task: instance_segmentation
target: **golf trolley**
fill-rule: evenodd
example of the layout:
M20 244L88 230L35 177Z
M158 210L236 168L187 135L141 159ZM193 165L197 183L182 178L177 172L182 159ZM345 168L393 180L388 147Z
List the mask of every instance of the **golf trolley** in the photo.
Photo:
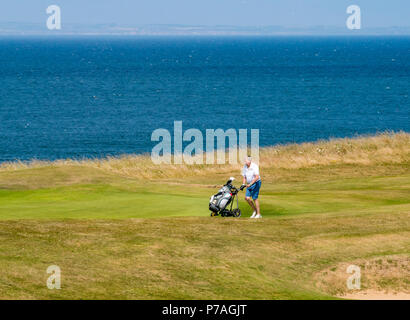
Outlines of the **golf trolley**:
M246 185L242 185L239 189L232 185L232 183L236 178L231 177L226 183L218 192L217 194L213 195L210 199L209 205L209 209L211 212L211 217L219 215L223 217L241 217L241 211L239 208L238 193L244 189ZM232 208L235 201L236 197L236 208Z

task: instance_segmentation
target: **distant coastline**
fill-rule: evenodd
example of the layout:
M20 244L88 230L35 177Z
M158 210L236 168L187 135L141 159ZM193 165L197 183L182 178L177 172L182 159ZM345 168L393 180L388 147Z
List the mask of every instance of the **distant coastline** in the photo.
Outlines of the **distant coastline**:
M397 26L373 28L364 28L360 30L349 30L343 26L325 26L295 27L273 26L241 26L219 25L214 26L202 25L170 25L166 24L140 25L120 25L115 23L89 24L80 24L64 23L62 29L57 31L47 29L44 23L24 23L12 22L0 22L0 36L5 35L25 36L52 35L67 35L116 36L120 35L141 36L296 36L306 36L310 35L317 36L323 35L327 36L338 35L344 35L353 36L357 35L402 36L410 36L410 26L406 27L397 27Z

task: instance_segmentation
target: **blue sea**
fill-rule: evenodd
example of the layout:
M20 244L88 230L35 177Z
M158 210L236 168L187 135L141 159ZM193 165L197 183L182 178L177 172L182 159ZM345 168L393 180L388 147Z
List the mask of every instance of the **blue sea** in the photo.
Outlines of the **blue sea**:
M172 130L174 121L183 120L183 129L196 128L204 132L208 129L260 129L260 146L376 133L387 130L410 130L410 37L74 37L25 37L1 37L0 45L0 161L39 159L79 158L150 152L156 142L151 142L151 134L157 127Z

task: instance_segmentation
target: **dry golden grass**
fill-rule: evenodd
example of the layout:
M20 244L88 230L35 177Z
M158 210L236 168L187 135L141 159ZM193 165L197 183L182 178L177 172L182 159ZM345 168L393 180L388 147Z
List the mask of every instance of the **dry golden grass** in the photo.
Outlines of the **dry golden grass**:
M372 136L361 136L354 138L333 139L307 143L282 145L264 148L260 149L260 163L265 172L276 169L293 169L310 168L316 166L352 164L358 165L397 164L410 163L410 134L405 132L387 132ZM152 162L150 155L124 155L117 157L111 157L100 159L72 160L59 160L52 162L35 160L28 162L8 162L0 165L0 171L8 171L49 166L56 167L69 166L83 166L102 169L102 170L134 178L153 179L197 177L201 176L205 177L217 173L226 175L232 172L240 172L241 164L230 164L216 165L196 164L192 165L186 164L165 164L157 165Z
M348 290L346 283L347 267L350 265L356 265L360 267L361 273L361 290L372 290L378 292L389 292L393 294L402 293L410 294L410 258L408 254L404 255L391 255L368 259L360 259L348 263L346 262L340 263L335 266L326 269L315 275L317 287L333 295L338 295L342 296L354 292L354 290Z
M268 148L264 149L261 155L266 167L283 168L304 168L319 165L346 164L355 164L368 165L384 163L398 163L409 162L410 158L410 134L403 132L395 133L387 132L373 136L363 136L355 138L332 139L327 141L322 141L311 143L295 144Z
M362 289L385 290L392 292L408 292L409 266L409 221L406 215L388 212L373 215L370 220L368 215L342 216L317 216L259 220L239 219L211 219L204 217L189 217L154 219L91 220L87 219L0 221L0 299L254 299L323 299L346 292L346 265L355 264L362 268ZM46 286L47 266L57 264L62 269L62 290L48 290Z

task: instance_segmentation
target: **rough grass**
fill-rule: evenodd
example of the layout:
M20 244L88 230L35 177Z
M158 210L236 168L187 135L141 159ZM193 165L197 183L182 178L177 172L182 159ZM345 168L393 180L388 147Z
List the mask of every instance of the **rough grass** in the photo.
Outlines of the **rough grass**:
M379 213L378 218L367 215L360 215L325 217L321 216L269 219L258 221L239 219L214 219L198 217L151 219L103 220L72 220L40 221L36 220L0 221L1 239L0 261L1 265L0 298L95 299L316 299L329 299L334 292L333 282L318 287L317 274L341 263L355 263L392 255L408 255L409 235L408 214L396 213ZM45 285L47 277L46 270L49 265L58 265L62 271L62 290L48 290ZM395 282L379 282L384 289L401 290L408 272L395 266ZM347 274L341 274L338 285L346 283ZM369 287L372 283L367 283L365 278L362 285Z
M372 136L362 136L355 138L335 139L299 144L279 145L268 148L262 148L260 154L260 161L266 172L277 169L297 169L310 168L314 166L341 165L363 165L367 166L409 163L410 155L410 134L403 132L396 133L392 132L387 132ZM7 162L0 165L0 171L5 171L29 168L35 168L47 166L59 167L72 166L84 166L101 169L105 171L139 179L178 178L205 176L212 174L224 174L237 171L241 168L242 164L227 164L213 165L199 164L191 165L183 164L179 165L154 164L148 155L126 155L118 157L109 157L104 159L84 160L61 160L52 162L35 160L28 162ZM228 155L226 155L226 162L228 162Z
M362 289L408 292L410 233L410 197L409 134L385 134L373 136L276 147L261 150L261 172L263 179L261 197L263 220L247 220L251 212L241 199L244 219L210 218L207 208L208 198L229 175L239 176L239 166L224 165L183 167L183 175L173 166L154 166L147 157L134 156L97 160L19 163L3 164L0 170L0 298L35 299L265 299L327 299L346 293L346 265L355 264L362 267ZM46 286L48 265L59 265L62 271L62 290L49 290ZM142 169L145 179L137 174Z

